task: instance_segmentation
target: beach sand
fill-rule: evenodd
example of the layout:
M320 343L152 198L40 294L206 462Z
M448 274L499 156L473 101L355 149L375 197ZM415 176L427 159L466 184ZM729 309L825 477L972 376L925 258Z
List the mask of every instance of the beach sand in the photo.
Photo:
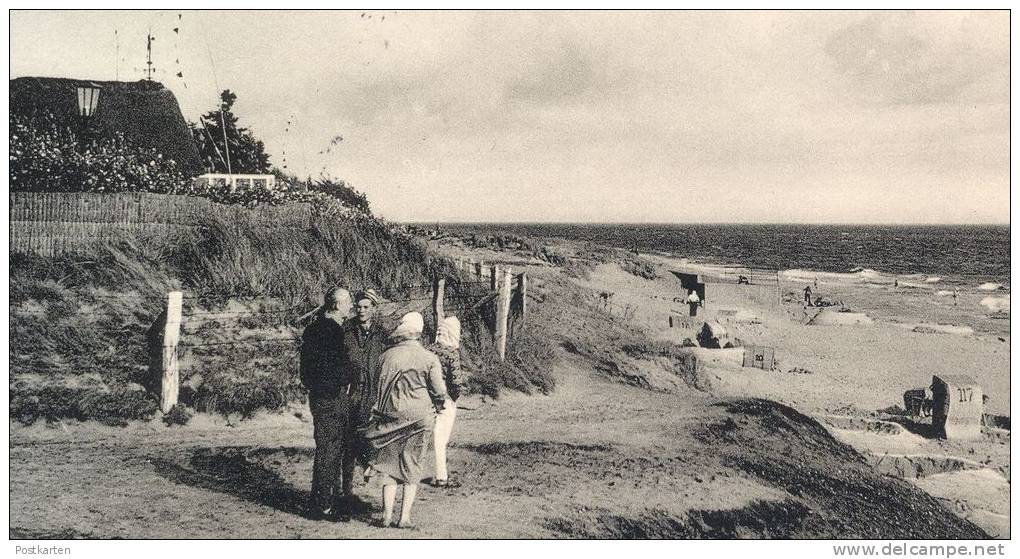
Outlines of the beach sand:
M627 272L615 261L594 266L589 278L573 280L583 287L610 295L615 308L654 340L679 344L686 338L694 340L703 322L716 321L743 344L773 347L778 367L774 372L742 367L743 350L697 350L711 380L713 396L769 398L821 419L829 416L879 417L883 411L902 407L905 390L928 386L936 374L964 374L976 381L989 398L985 413L1008 417L1010 410L1009 320L989 311L986 290L961 291L956 301L937 284L894 285L893 278L876 278L870 274L776 274L777 282L754 281L752 285L741 285L724 268L665 256L647 254L640 256L658 267L658 278L646 279ZM833 434L867 456L887 454L947 455L983 464L985 476L944 473L953 483L911 480L944 502L947 507L1001 538L1009 535L1009 492L998 490L1010 484L1009 430L986 428L982 441L940 441L908 433L894 437L832 428ZM687 317L687 306L676 299L686 295L670 270L701 273L706 280L706 303L695 318ZM841 313L827 310L833 320L812 321L823 309L803 306L803 288L811 284L814 298L840 302L857 316L845 324L818 324L839 321ZM508 260L497 252L452 250L454 257ZM563 242L562 247L577 249L577 243ZM994 292L993 297L1008 299L1008 293ZM670 316L679 327L670 327Z
M712 319L724 325L731 338L738 338L746 345L773 346L778 365L776 372L742 367L742 351L702 350L713 378L714 395L763 397L784 403L812 416L839 415L868 416L903 404L903 391L928 386L934 374L964 374L975 380L989 397L986 413L1008 416L1010 408L1009 321L989 318L988 309L979 303L986 293L963 293L955 306L951 297L938 297L935 290L833 281L812 284L814 297L839 302L871 319L867 324L820 325L810 319L823 310L801 305L804 282L793 282L780 276L779 284L707 283L706 304L691 321L692 328L669 328L669 316L685 316L687 308L671 299L681 294L679 283L667 270L703 271L711 279L715 268L664 257L651 257L664 271L656 281L632 276L614 263L600 265L583 286L614 292L614 302L638 308L634 319L659 339L677 342L694 337L701 324ZM909 441L872 433L862 437L836 436L866 454L890 452L957 456L987 465L984 476L945 473L953 482L916 481L921 488L947 501L948 505L995 535L1009 537L1009 492L1009 460L1008 431L994 430L974 442L939 441L908 434Z

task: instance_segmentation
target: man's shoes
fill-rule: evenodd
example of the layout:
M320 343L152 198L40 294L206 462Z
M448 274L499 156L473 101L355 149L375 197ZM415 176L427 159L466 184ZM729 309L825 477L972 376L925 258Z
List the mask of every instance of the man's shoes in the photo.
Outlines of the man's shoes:
M344 510L350 513L358 514L367 512L371 510L371 505L360 498L356 495L348 494L341 498L340 503L340 507Z
M308 509L308 518L312 520L330 520L334 515L335 508L326 508L324 509L317 506L313 506Z

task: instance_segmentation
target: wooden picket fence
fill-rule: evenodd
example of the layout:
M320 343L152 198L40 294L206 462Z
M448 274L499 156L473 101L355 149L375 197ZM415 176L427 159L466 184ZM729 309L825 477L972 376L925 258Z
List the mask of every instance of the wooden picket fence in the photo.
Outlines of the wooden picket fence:
M175 229L198 226L206 218L217 217L227 221L234 221L246 216L280 227L307 228L311 226L313 216L310 204L290 204L278 206L260 205L253 208L216 203L201 197L144 193L78 193L12 192L10 196L10 251L35 253L45 256L86 252L96 244L113 240L127 232L165 234Z

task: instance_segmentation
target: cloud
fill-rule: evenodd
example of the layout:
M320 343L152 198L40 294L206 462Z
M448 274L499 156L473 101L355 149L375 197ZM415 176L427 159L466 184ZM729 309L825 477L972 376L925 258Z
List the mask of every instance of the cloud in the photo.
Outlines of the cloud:
M506 97L511 100L542 102L554 102L575 97L593 88L594 76L592 59L573 42L566 42L559 47L550 60L535 60L524 74L512 77L506 88Z
M1008 33L992 33L999 22L980 13L960 20L929 12L918 13L882 13L872 14L833 33L826 42L825 51L844 78L848 94L862 102L876 104L930 104L954 101L974 92L969 90L977 86L980 99L1003 101L1003 91L982 82L984 77L997 70L1008 58Z

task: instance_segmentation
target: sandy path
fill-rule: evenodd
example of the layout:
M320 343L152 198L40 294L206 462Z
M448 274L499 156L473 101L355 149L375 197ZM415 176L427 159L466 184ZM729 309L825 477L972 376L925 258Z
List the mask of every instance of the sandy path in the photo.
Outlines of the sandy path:
M57 534L69 529L79 536L162 538L194 537L341 538L384 537L556 537L549 523L575 513L577 505L636 514L651 507L678 514L693 507L730 508L745 505L751 498L778 497L779 491L729 478L697 483L682 473L688 460L701 471L707 456L678 458L691 439L675 435L690 432L682 426L686 418L700 425L708 414L703 396L651 393L602 380L576 369L567 358L557 373L561 384L552 396L509 395L496 402L467 398L460 413L450 454L450 468L465 484L458 490L422 489L415 511L418 531L372 529L362 517L345 524L315 521L301 517L310 479L312 446L311 426L290 415L258 418L233 428L205 427L168 428L151 424L118 429L89 424L70 424L63 428L34 427L16 430L12 440L12 528L28 534ZM359 486L359 495L377 505L378 497L373 487ZM661 409L685 409L687 413L664 416Z

